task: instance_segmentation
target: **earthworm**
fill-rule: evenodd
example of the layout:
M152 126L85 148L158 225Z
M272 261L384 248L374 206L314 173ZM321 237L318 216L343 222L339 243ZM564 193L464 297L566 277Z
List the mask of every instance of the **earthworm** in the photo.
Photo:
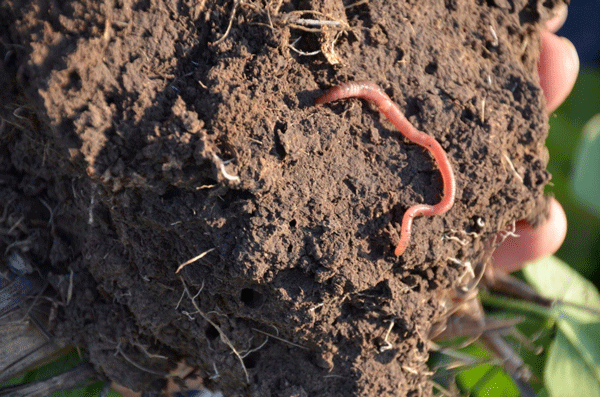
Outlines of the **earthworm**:
M366 81L356 81L344 83L330 89L316 99L315 105L320 105L328 102L355 97L364 99L375 104L378 108L400 132L408 140L421 146L430 151L437 164L443 180L443 193L441 201L435 205L419 204L411 206L405 213L403 217L399 242L394 251L396 256L401 256L407 247L411 236L413 219L417 216L425 215L430 216L439 215L445 213L453 206L456 194L456 181L451 165L443 148L434 138L416 129L401 112L399 108L379 86L372 82Z

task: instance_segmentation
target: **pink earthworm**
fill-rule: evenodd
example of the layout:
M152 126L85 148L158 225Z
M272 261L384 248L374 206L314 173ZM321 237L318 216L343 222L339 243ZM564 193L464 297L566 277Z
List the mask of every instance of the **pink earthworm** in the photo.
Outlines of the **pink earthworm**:
M330 89L316 99L315 105L320 105L328 102L355 97L364 99L375 104L378 108L400 132L408 140L429 150L437 163L443 182L443 195L441 201L435 205L418 204L410 207L403 216L400 236L400 240L394 251L396 256L401 256L407 247L411 236L413 219L417 216L425 215L430 216L439 215L448 211L454 204L456 193L456 181L451 165L443 148L434 138L416 129L401 112L399 108L379 86L372 82L366 81L357 81L344 83Z

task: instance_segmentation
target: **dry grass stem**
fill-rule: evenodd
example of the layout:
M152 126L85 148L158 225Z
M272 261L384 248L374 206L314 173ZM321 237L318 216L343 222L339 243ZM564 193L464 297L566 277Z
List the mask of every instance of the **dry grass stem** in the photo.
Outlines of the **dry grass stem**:
M249 383L249 375L245 366L243 359L237 350L233 345L227 336L220 327L220 326L211 320L199 307L196 301L198 295L192 296L187 285L181 276L180 277L185 292L189 298L197 313L207 322L215 328L218 332L220 336L222 341L229 347L239 360L247 382Z
M116 350L117 348L117 353L118 353L128 362L135 367L144 372L164 377L166 378L171 377L169 373L163 371L159 371L155 370L145 367L140 364L139 364L126 355L123 351L119 345L117 345Z
M509 165L509 166L520 182L523 183L523 178L519 175L514 166L511 160L508 156L507 154L503 154L504 158L505 158Z
M177 274L178 273L186 266L202 258L208 254L209 253L215 250L215 248L212 248L200 254L193 258L192 258L185 262L179 265L179 266L175 273Z
M237 8L241 2L241 0L235 0L232 10L231 14L226 31L219 39L209 45L214 46L215 46L219 44L229 35L235 15Z
M273 338L290 345L296 347L300 348L304 350L310 350L310 349L306 347L289 341L277 336L255 328L251 329L262 334Z

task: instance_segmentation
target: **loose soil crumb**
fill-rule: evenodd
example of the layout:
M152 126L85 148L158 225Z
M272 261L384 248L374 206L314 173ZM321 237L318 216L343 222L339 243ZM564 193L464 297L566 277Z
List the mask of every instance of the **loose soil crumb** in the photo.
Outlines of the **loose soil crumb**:
M2 250L18 241L53 283L63 303L53 331L64 342L86 348L93 364L110 379L136 390L161 390L165 374L181 360L196 368L206 387L223 391L226 396L302 396L431 395L427 366L429 329L444 315L444 295L456 287L466 261L477 264L490 258L486 242L519 219L540 220L545 210L543 189L548 180L546 148L547 114L536 71L540 27L559 0L460 0L343 2L330 0L258 1L13 1L4 2L1 9L3 103L0 166L1 199L4 213L24 217L20 227L1 236ZM399 259L393 255L403 213L414 203L437 203L441 193L441 176L427 151L404 140L376 108L360 100L344 100L320 108L312 105L321 91L343 81L366 79L379 83L417 128L434 136L447 152L457 177L457 200L452 210L442 216L417 218L408 250ZM184 293L183 280L195 297L200 313ZM175 274L179 265L203 253L207 254Z

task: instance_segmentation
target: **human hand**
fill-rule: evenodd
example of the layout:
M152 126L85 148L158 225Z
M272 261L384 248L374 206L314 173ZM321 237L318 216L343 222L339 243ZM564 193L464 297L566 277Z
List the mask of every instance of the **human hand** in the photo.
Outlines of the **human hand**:
M185 390L202 390L202 378L198 376L198 377L191 376L194 372L193 368L182 361L180 361L176 369L170 373L170 377L167 381L167 385L163 393L169 396L174 396L181 391L181 384L174 381L175 378L184 379ZM141 397L143 393L134 391L123 386L117 384L113 382L111 388L121 394L122 397Z
M565 213L558 201L552 198L549 205L549 216L545 223L535 228L531 227L526 221L519 221L516 226L516 233L519 237L509 236L496 250L493 255L493 264L495 268L508 273L519 270L528 262L552 254L558 250L566 235L567 225ZM557 11L556 16L547 22L541 37L541 51L538 67L540 82L546 101L546 107L549 112L553 111L564 101L571 91L575 82L579 69L579 60L576 50L571 42L554 34L563 24L567 16L567 6L563 4Z

